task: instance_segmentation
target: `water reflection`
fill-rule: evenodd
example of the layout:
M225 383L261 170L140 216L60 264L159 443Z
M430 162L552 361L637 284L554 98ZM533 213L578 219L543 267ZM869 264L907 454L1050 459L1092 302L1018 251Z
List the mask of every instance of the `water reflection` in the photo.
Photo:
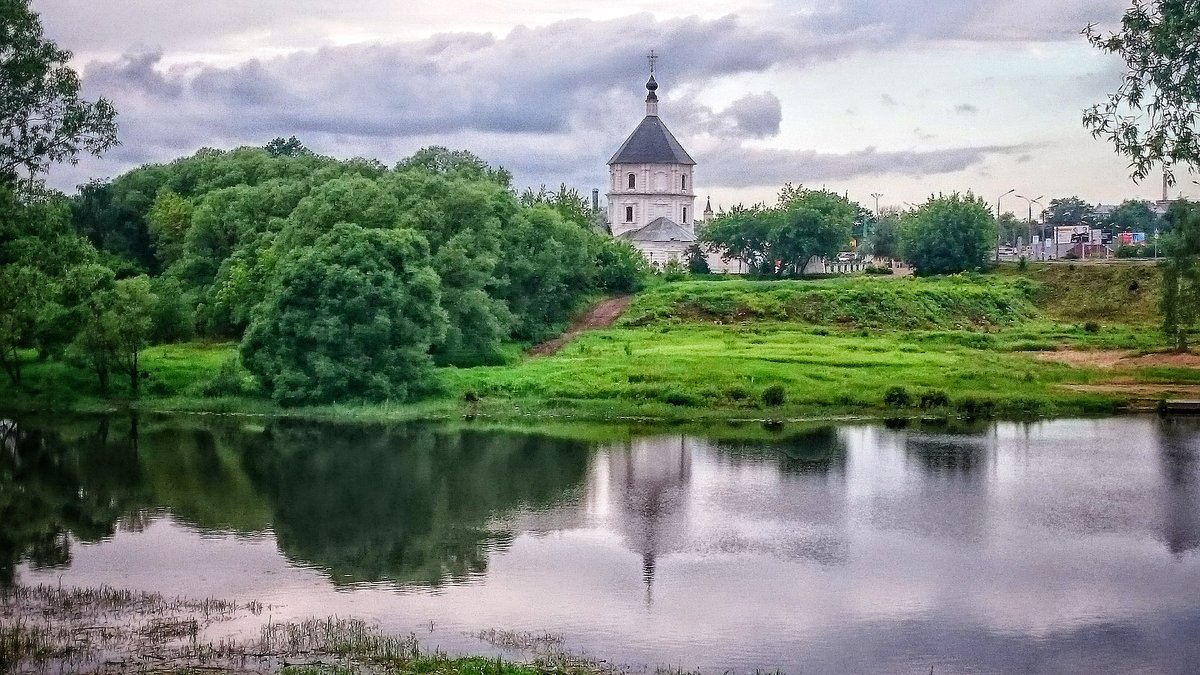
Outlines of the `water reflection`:
M576 436L431 425L369 427L186 418L113 418L0 425L0 581L11 582L15 572L45 582L47 568L75 583L95 583L116 565L137 566L136 547L186 547L170 564L191 560L212 588L275 588L273 601L305 613L371 613L382 624L405 632L434 619L459 635L490 627L554 631L605 656L720 671L782 668L810 672L914 672L966 670L985 672L1140 669L1150 672L1188 672L1200 606L1200 423L1142 418L947 427L830 426L583 431ZM257 555L209 562L219 542L223 552L254 543ZM147 568L146 578L179 579ZM189 587L151 589L190 595Z
M1164 530L1163 537L1172 553L1180 554L1200 548L1200 463L1197 456L1200 445L1200 431L1193 425L1171 420L1159 425L1159 442L1161 463L1165 484L1162 498Z

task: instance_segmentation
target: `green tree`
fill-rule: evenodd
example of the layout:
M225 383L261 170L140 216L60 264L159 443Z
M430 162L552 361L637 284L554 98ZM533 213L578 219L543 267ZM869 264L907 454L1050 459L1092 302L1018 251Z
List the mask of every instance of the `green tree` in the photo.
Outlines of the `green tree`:
M22 383L21 374L22 359L19 350L33 343L36 329L48 302L48 279L37 268L22 264L9 264L0 267L0 365L14 385L20 387Z
M1114 232L1130 231L1135 232L1153 232L1160 224L1160 218L1150 207L1148 203L1142 200L1125 200L1105 218L1104 225Z
M109 391L110 376L115 372L128 376L130 394L136 397L140 389L140 353L149 344L153 329L153 316L158 299L153 293L150 278L144 275L115 281L111 270L97 265L85 265L73 270L68 281L72 293L79 296L73 312L78 330L70 348L76 360L89 367L96 376L102 394Z
M145 217L157 260L162 268L166 268L178 260L182 253L184 241L192 222L193 204L168 188L163 188L158 193Z
M849 243L859 207L833 192L812 190L786 184L782 190L775 206L756 205L748 208L738 205L716 218L700 235L705 244L721 250L726 258L741 258L753 269L766 274L784 275L801 273L813 257L832 257Z
M1028 227L1026 222L1018 219L1012 212L1005 212L997 221L997 228L999 240L1010 245L1015 245L1018 238L1026 235Z
M968 192L965 196L955 193L948 197L933 197L905 218L901 227L902 248L905 259L912 264L917 274L923 276L955 273L986 268L996 240L996 225L989 206L984 200Z
M425 238L410 229L370 229L340 222L310 245L293 249L280 261L270 295L257 311L241 344L242 361L274 399L284 406L349 400L404 401L431 387L432 367L429 348L442 338L447 319L440 305L440 281L432 268Z
M108 101L102 98L93 103L80 98L80 78L69 65L72 54L46 39L39 17L31 10L29 0L6 0L0 3L0 130L0 183L13 182L16 178L44 173L53 162L74 161L81 152L99 155L116 143L116 112Z
M697 244L692 244L686 251L688 273L692 274L703 275L710 274L711 270L707 260L705 251Z
M398 162L395 168L398 173L414 169L426 172L474 180L483 180L495 183L506 188L511 186L512 174L503 168L493 168L475 154L465 150L450 150L441 146L429 146Z
M1193 328L1200 313L1200 263L1200 205L1192 203L1192 207L1178 211L1172 232L1163 239L1161 244L1165 257L1162 263L1163 282L1160 306L1163 316L1163 331L1178 351L1186 351L1188 347L1188 333Z
M896 259L900 257L901 244L900 239L900 228L901 218L900 214L894 211L885 211L876 221L873 231L868 241L870 249L873 255L879 258Z
M264 149L273 157L299 157L314 154L294 135L286 139L281 137L277 137L266 144Z
M115 350L113 359L117 366L129 379L130 394L135 397L139 394L141 377L140 362L141 351L150 343L154 328L154 315L160 299L153 293L150 279L145 274L137 277L119 280L115 283L109 317L105 323L111 326L115 333L112 340Z
M1129 158L1132 177L1139 180L1146 178L1155 166L1161 164L1170 177L1174 165L1200 166L1200 137L1197 133L1197 112L1200 107L1200 42L1195 38L1200 32L1200 0L1135 0L1134 6L1125 13L1119 31L1105 35L1089 25L1084 32L1091 44L1102 52L1119 56L1125 63L1126 71L1119 86L1105 101L1085 110L1082 123L1098 138L1106 138L1118 152Z
M1094 206L1077 197L1065 197L1051 200L1045 214L1045 222L1050 225L1077 226L1081 225L1094 226L1097 221Z

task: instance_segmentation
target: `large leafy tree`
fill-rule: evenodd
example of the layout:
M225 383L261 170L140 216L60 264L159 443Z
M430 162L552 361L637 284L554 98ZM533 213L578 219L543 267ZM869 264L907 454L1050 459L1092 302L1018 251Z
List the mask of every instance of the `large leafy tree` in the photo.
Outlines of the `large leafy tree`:
M833 192L806 189L788 184L782 189L776 206L757 205L748 208L738 205L718 218L702 232L702 240L728 258L738 258L746 261L751 268L767 274L782 275L801 273L813 257L830 257L849 244L860 208Z
M1045 214L1045 220L1047 224L1060 225L1086 225L1091 226L1096 224L1097 220L1094 206L1076 196L1051 199Z
M917 274L924 276L955 273L986 268L996 240L996 225L989 206L984 200L969 193L962 195L956 193L946 197L933 197L905 218L901 228L902 245L905 259L912 264Z
M1125 13L1119 31L1106 34L1090 25L1084 32L1093 46L1102 51L1120 57L1125 63L1126 71L1119 86L1105 101L1084 111L1083 123L1096 137L1108 139L1118 152L1129 158L1131 174L1136 179L1146 178L1157 165L1162 165L1169 177L1175 165L1200 167L1200 138L1197 134L1197 123L1200 118L1200 40L1200 0L1135 0L1134 6Z
M1114 232L1130 231L1135 232L1151 232L1161 225L1161 219L1144 200L1125 200L1105 218L1104 224Z
M869 247L873 255L880 258L896 259L900 257L900 231L901 215L894 211L886 211L877 218L872 232L868 240Z
M68 64L72 54L45 38L40 19L31 9L29 0L0 0L0 180L9 182L43 173L54 163L66 161L75 162L80 153L100 154L116 144L116 112L110 103L102 98L92 103L81 99L79 76Z
M445 332L446 316L440 305L440 282L430 264L428 243L411 229L371 229L340 222L310 245L293 249L280 261L270 296L258 309L240 348L244 363L278 403L285 405L310 404L348 400L403 401L431 386L432 360L428 350Z
M1162 265L1163 275L1162 294L1160 298L1160 308L1163 314L1163 331L1178 351L1185 351L1188 347L1188 335L1200 314L1200 215L1200 204L1181 200L1182 206L1176 210L1173 230L1162 242L1162 248L1166 255Z

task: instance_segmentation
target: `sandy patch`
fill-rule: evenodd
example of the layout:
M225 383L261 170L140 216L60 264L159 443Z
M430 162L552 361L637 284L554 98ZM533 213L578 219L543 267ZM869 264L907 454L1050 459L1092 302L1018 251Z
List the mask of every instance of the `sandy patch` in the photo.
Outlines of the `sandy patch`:
M1066 349L1054 351L1030 352L1032 357L1039 360L1064 364L1076 367L1087 367L1104 369L1150 367L1154 366L1167 367L1200 368L1200 355L1191 353L1154 353L1142 355L1126 350L1083 350Z
M1167 396L1177 396L1200 401L1200 385L1149 384L1141 383L1107 383L1105 384L1086 384L1060 385L1061 388L1082 393L1116 394L1140 398L1155 399Z

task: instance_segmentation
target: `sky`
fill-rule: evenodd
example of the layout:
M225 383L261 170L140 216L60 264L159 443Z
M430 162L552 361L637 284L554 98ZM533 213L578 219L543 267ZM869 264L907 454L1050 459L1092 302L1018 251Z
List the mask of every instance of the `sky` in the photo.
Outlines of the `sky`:
M109 97L119 112L121 147L53 170L50 182L68 191L88 179L110 177L143 163L169 161L204 147L231 148L294 135L319 154L376 158L389 165L426 145L466 149L513 172L516 187L565 184L586 193L607 183L607 161L645 114L646 53L656 51L661 117L697 162L695 189L717 207L773 200L784 182L843 192L866 206L901 207L939 193L972 191L991 202L1010 189L1028 198L1078 195L1096 204L1161 196L1161 181L1132 182L1126 161L1081 126L1082 111L1117 87L1124 64L1091 48L1079 32L1090 23L1114 28L1131 0L686 0L579 2L567 0L508 0L504 2L332 0L32 0L50 38L71 51L87 97ZM1194 175L1183 175L1170 194L1200 196ZM1002 208L1024 214L1030 203L1010 194Z

